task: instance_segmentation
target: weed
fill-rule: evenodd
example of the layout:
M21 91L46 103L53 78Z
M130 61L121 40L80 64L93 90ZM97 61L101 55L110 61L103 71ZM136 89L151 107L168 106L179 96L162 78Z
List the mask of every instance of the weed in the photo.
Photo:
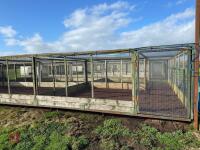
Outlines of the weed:
M45 135L38 135L40 136L36 136L32 139L34 139L34 142L35 144L31 150L40 150L44 149L45 145L46 137Z
M160 144L164 146L166 148L164 149L171 150L179 150L184 149L188 147L191 147L196 148L200 146L200 142L195 138L194 137L191 133L187 132L189 133L184 133L181 131L175 131L177 132L169 133L163 133L163 134L159 132L158 134L157 132L157 138Z
M5 133L5 132L1 134L0 137L0 149L2 150L7 149L11 149L11 145L9 143L9 137L8 133Z
M147 149L156 149L177 150L185 149L189 147L191 147L195 148L200 147L200 142L189 132L183 133L182 131L178 131L170 133L171 132L162 133L160 132L156 129L152 127L145 125L143 125L141 129L136 132L136 134L133 134L137 137L137 141L138 141L140 145L144 145Z
M177 150L193 148L200 148L200 142L193 135L193 131L182 132L182 131L171 132L167 132L163 133L152 127L146 125L142 125L140 129L133 131L129 130L126 126L123 125L121 120L117 119L109 119L104 121L103 123L96 127L97 122L101 123L103 117L100 116L98 120L98 115L84 114L79 116L79 113L75 113L76 117L71 113L67 119L61 122L57 121L53 121L54 117L58 117L62 114L58 111L46 112L44 120L39 120L33 124L29 125L25 125L17 129L13 127L5 128L0 128L0 150L49 150L53 149L54 150L58 149L65 150L82 150L86 148L90 148L93 146L105 150L117 150L142 149L148 149L159 150L163 149L168 150ZM63 118L66 118L66 115L63 115ZM93 121L96 117L95 123Z
M139 144L143 145L148 148L151 149L157 144L157 139L156 134L158 133L157 129L151 127L146 125L142 125L142 126L141 130L138 130L135 135L138 139Z
M71 138L62 136L62 135L55 131L51 134L50 138L50 142L46 149L44 150L68 150L68 146L71 142L71 140L70 142Z
M62 114L58 111L48 111L50 112L45 112L44 115L46 119L48 119L60 116Z
M85 137L86 136L81 136L77 138L73 138L72 143L72 149L74 150L78 150L82 149L87 146L89 142Z
M102 139L100 143L100 148L103 150L118 150L119 149L119 145L113 140L109 139Z
M121 120L115 119L108 119L110 120L105 120L102 126L98 126L96 130L96 132L100 137L101 135L102 140L104 138L110 139L111 138L116 138L120 136L130 136L131 134L131 133L128 128L124 127L122 124Z
M132 134L129 129L124 126L123 125L121 121L122 120L116 119L109 119L104 121L103 125L97 127L95 131L100 137L100 147L103 149L107 150L111 150L120 149L120 146L118 141L123 138L131 138L132 136Z

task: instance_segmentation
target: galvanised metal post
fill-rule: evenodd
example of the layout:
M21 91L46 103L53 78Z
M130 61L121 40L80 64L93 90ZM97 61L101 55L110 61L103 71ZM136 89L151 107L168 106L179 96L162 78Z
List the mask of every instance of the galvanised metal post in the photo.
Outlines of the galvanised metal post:
M107 60L105 60L105 80L106 88L108 88L108 73L107 64Z
M195 58L194 75L194 94L193 98L194 104L194 128L198 130L199 128L198 111L198 87L199 71L199 56L200 44L199 46L200 42L200 0L196 0L196 15L195 32L195 47L196 51L195 54Z
M66 59L66 56L64 59L64 64L65 78L65 93L67 97L68 95L68 63Z
M7 82L8 92L9 96L11 96L10 83L9 70L9 66L8 59L6 59L6 66L7 78Z
M87 69L88 71L87 66L87 60L85 60L84 63L84 73L85 79L85 83L88 83L88 73Z
M16 64L14 62L14 71L15 83L17 80L17 75L16 68Z
M36 58L34 57L32 57L32 71L33 85L33 92L35 98L37 94L37 89L36 76Z
M78 85L79 84L79 80L78 69L78 64L76 60L76 68L75 66L76 72L76 84Z
M91 72L91 97L94 98L94 77L93 68L94 70L93 65L93 58L92 54L90 60L91 70L90 68Z
M52 73L53 85L53 92L55 97L56 88L55 90L55 73L54 69L55 65L54 67L54 61L52 59L51 68Z
M132 74L132 99L134 106L134 113L137 113L139 110L138 102L139 96L139 56L138 52L134 51L132 51L131 54L131 66L132 70L131 68Z
M120 59L120 79L122 88L123 90L123 61L124 60Z
M24 72L24 82L26 82L26 68L25 70L26 66L24 62L23 66Z
M146 91L147 83L147 60L148 59L144 58L144 88Z

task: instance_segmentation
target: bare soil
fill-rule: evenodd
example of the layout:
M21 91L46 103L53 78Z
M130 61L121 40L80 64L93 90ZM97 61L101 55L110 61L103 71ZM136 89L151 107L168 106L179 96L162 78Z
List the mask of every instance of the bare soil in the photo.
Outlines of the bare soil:
M98 125L106 119L115 118L121 119L124 125L128 127L129 129L134 130L139 128L141 124L147 124L158 129L158 130L163 132L168 131L173 132L171 131L176 131L177 129L182 130L186 130L188 127L189 123L187 122L180 122L161 120L151 119L147 119L136 117L129 117L117 115L111 115L100 113L91 113L79 111L63 110L52 109L40 108L20 107L9 106L5 105L1 105L0 108L0 127L18 126L22 126L26 124L31 124L36 121L37 122L41 120L44 116L45 113L51 111L58 111L64 115L60 118L61 120L65 118L73 117L81 119L90 126L96 126Z
M144 90L140 90L139 93L139 109L140 113L155 115L166 116L180 118L188 118L189 111L187 111L187 110L178 97L167 83L163 82L149 82L146 89ZM94 88L94 98L105 99L131 101L132 99L132 90L118 89ZM39 87L38 90L38 94L40 95L61 96L65 96L65 88L56 88L55 91L50 87L46 88L42 87L44 88ZM33 94L33 88L31 87L11 87L11 93L16 94ZM91 89L89 88L68 96L77 97L91 98ZM1 87L0 89L0 93L8 93L8 91L7 87Z

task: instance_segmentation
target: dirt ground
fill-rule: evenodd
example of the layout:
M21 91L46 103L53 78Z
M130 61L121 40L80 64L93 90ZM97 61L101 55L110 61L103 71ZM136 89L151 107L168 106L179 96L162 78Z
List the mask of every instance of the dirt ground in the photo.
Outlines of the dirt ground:
M136 117L129 117L117 115L113 115L98 113L92 113L79 111L63 110L52 109L40 108L20 107L16 107L4 105L0 107L0 127L18 126L22 126L26 124L30 124L43 118L45 113L51 111L58 111L64 115L64 116L71 117L78 117L76 118L85 117L85 121L91 121L91 125L93 126L97 126L100 122L102 122L107 119L112 118L118 118L122 120L123 124L129 128L129 129L133 130L137 129L140 125L144 123L153 127L157 128L158 130L163 132L168 131L170 132L175 131L178 129L182 130L186 130L189 126L188 127L189 123L187 122L180 122L161 120L157 120L147 119Z
M114 119L120 120L125 128L129 130L134 133L141 130L142 125L146 124L148 126L156 128L159 132L163 133L168 132L173 134L172 132L182 131L183 132L187 132L191 127L190 123L186 122L179 122L159 120L146 119L142 118L130 117L115 115L111 115L99 113L92 113L77 111L62 110L52 109L34 108L24 107L16 107L4 105L0 107L0 128L8 128L6 129L12 128L18 129L22 128L26 126L29 128L33 127L33 128L39 124L40 126L46 124L44 127L45 129L47 124L48 126L55 123L60 123L58 124L64 123L71 124L73 128L70 128L70 132L68 134L75 137L79 137L80 135L84 135L89 141L89 143L85 149L88 150L103 150L99 146L101 140L99 138L94 132L98 127L103 125L106 121ZM129 139L123 138L115 139L116 144L122 143L124 146L127 143L131 144ZM140 145L134 145L134 149L139 150L149 150ZM41 132L45 135L46 133ZM115 130L111 132L115 132ZM53 128L48 128L51 129Z
M152 82L154 83L149 83L146 90L140 90L139 95L139 110L141 114L144 113L149 113L147 114L166 116L180 118L178 117L187 119L189 111L186 109L172 89L171 89L169 85L163 82ZM132 100L132 90L118 89L94 88L94 98L119 100L130 101ZM39 88L38 90L38 94L40 95L61 96L65 96L65 88L56 88L55 92L54 94L53 88ZM11 89L11 93L20 94L33 94L33 88L31 87L12 87ZM69 96L74 97L78 97L91 98L91 89L88 88ZM7 87L1 87L0 89L0 93L7 93Z

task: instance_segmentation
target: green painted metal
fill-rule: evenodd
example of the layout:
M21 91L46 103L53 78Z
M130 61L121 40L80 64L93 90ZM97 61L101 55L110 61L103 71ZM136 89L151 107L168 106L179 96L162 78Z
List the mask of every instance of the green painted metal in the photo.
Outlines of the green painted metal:
M91 54L90 63L91 70L90 68L91 74L91 97L94 98L94 70L93 61L93 57Z
M10 86L10 82L9 69L9 63L7 59L6 62L6 69L7 79L8 93L10 97L11 95L10 96L11 93Z
M64 64L65 78L65 93L67 97L68 95L68 63L66 59L66 56L64 59Z
M131 63L132 67L131 65L132 71L132 99L134 106L134 113L138 113L139 111L138 97L139 95L139 56L138 52L134 51L132 52L131 53Z
M53 91L55 96L56 89L55 88L55 83L56 85L55 81L56 83L55 76L55 71L54 67L55 69L54 62L52 59L51 67L51 71L53 83Z
M37 83L36 79L37 81L36 76L36 58L34 57L32 57L32 72L33 86L33 94L36 98L37 92L37 86L36 81Z

